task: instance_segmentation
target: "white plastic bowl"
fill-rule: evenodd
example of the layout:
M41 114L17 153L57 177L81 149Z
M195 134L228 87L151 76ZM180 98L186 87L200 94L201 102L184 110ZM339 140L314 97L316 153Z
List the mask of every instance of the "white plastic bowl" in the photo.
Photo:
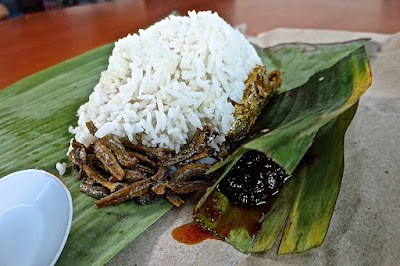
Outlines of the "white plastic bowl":
M0 179L0 265L54 265L60 255L68 236L70 230L72 218L72 202L70 193L65 185L55 176L50 173L40 170L31 169L12 173Z

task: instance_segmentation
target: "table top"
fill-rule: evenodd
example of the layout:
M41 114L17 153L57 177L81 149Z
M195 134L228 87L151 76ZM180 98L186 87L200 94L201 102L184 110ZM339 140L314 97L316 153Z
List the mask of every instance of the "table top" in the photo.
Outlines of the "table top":
M306 0L302 1L290 0L275 1L271 0L223 0L219 1L211 0L176 0L172 1L154 0L117 0L115 1L84 5L25 15L0 22L0 90L5 87L31 74L104 44L114 41L136 31L157 21L176 9L182 14L186 14L188 10L209 10L216 11L229 23L233 25L247 23L247 34L254 35L261 32L281 27L295 28L328 29L385 33L389 34L400 31L400 2L396 0L358 0L350 1Z

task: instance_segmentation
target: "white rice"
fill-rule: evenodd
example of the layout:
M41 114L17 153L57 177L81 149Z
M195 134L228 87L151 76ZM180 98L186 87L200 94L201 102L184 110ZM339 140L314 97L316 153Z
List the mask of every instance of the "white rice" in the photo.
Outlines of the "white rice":
M57 162L56 164L56 168L58 171L60 176L64 175L66 171L67 164L65 162L63 163Z
M98 128L96 136L100 138L108 134L129 138L132 142L139 142L150 147L166 147L178 151L194 134L197 128L207 125L213 126L220 134L213 144L217 145L223 143L233 120L234 107L230 101L240 102L245 88L244 82L252 71L261 61L254 48L238 30L234 29L215 13L194 11L183 17L171 16L136 34L130 35L117 41L109 60L108 69L101 74L100 79L88 101L78 109L78 126L70 130L78 141L86 145L94 140L84 124L91 119Z

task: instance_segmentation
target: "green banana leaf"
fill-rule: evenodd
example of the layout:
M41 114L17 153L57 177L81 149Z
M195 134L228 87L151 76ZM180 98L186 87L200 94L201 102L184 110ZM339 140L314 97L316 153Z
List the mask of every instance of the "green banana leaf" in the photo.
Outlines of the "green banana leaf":
M256 135L246 142L229 158L213 169L215 169L229 162L224 174L217 182L221 180L233 165L247 150L254 149L263 152L282 166L290 173L294 172L291 180L277 197L268 210L258 210L259 215L254 217L243 225L242 221L246 214L239 208L230 203L228 198L220 192L208 190L195 209L195 217L199 222L213 230L221 237L243 252L255 252L270 249L277 238L289 215L289 220L285 229L279 250L281 254L286 253L301 252L320 245L325 237L338 193L343 170L343 139L345 131L355 112L356 106L347 111L371 84L371 74L368 60L364 47L360 47L343 58L330 68L318 72L311 77L307 83L284 94L274 97L260 116L253 133L262 128L272 129L268 133ZM296 167L308 149L306 158L313 157L309 165ZM257 225L261 226L257 232L252 229ZM218 217L210 216L210 213L219 213ZM247 208L248 212L255 208ZM248 224L255 224L251 228Z
M93 204L95 200L78 191L79 183L76 179L77 172L67 158L66 153L71 136L68 132L68 127L77 123L76 111L80 105L87 101L89 96L99 79L101 71L107 68L108 58L113 48L113 42L44 70L21 80L0 91L0 177L15 171L30 168L39 168L57 174L55 167L56 162L67 162L67 172L62 178L72 194L74 210L72 227L65 247L57 263L61 265L77 265L102 264L106 262L172 207L170 203L162 199L148 206L139 206L132 203L126 203L116 206L99 209ZM296 64L302 65L312 58L316 67L310 67L307 71L282 65L286 57L294 55L300 46L302 52L308 45L301 44L285 45L275 53L282 53L282 58L274 58L274 51L268 54L268 50L261 50L266 53L263 57L264 62L271 62L271 70L277 66L281 67L284 78L296 74L299 78L297 83L289 82L287 86L302 85L317 71L331 66L353 51L362 46L365 41L359 41L348 45L340 44L329 46L320 45L312 52L311 48L297 58ZM325 57L319 59L319 49ZM332 60L321 65L320 62L327 61L328 56ZM232 158L232 165L238 158Z
M326 60L326 49L333 49L333 56L343 56L336 64L324 70L317 72L319 65L314 69L315 73L306 84L288 92L272 98L270 102L258 119L255 126L250 135L253 135L264 129L270 129L268 133L260 135L249 140L224 161L213 166L210 171L214 171L235 158L240 156L250 149L255 149L265 153L268 157L272 158L288 172L292 173L312 142L318 129L351 106L366 90L371 84L371 73L368 58L363 46L367 40L360 40L347 43L315 46L303 44L299 44L300 50L296 45L290 44L280 49L285 51L281 60L286 62L284 54L290 54L290 58L296 58L293 54L301 53L307 47L313 47L313 52L309 52L309 57L316 59L313 53L322 54L321 60ZM299 76L302 68L282 68L282 80L292 75ZM274 48L266 48L264 53L259 52L264 61L273 61L265 57ZM337 46L343 46L349 48L348 53L337 53ZM278 58L274 58L275 65L282 65ZM307 60L303 55L298 57L300 61ZM302 63L292 62L295 66ZM305 77L311 71L306 70Z
M344 135L357 109L356 103L352 107L320 129L316 137L314 142L303 161L304 163L294 173L293 178L296 179L296 186L298 191L284 230L278 253L283 254L297 252L302 252L321 245L325 237L334 208L339 191L344 167Z
M172 207L170 203L165 200L161 199L148 206L139 206L132 202L122 204L108 208L99 209L94 205L95 200L79 191L79 182L77 178L77 172L67 158L66 154L72 135L68 133L68 127L77 123L76 111L80 105L87 101L89 96L99 79L101 71L106 70L108 63L108 58L113 48L113 44L108 44L32 75L0 91L0 177L18 170L33 168L39 168L59 175L54 165L58 162L67 162L67 171L61 179L70 190L73 201L73 221L67 242L57 264L62 265L79 265L104 264Z
M287 91L300 86L307 82L309 78L319 71L326 69L337 63L340 59L345 57L362 46L369 40L363 39L361 40L341 43L321 44L307 44L301 43L285 44L263 49L259 47L255 47L263 62L267 66L269 70L280 69L283 77L280 93L283 93Z

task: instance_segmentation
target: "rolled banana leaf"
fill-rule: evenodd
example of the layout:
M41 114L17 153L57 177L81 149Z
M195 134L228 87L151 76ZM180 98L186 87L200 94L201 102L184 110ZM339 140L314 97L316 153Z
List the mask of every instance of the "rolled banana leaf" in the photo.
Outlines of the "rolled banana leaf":
M213 169L228 163L223 176L217 182L221 180L233 165L246 151L253 149L263 152L294 175L277 197L266 208L236 206L230 202L229 198L219 191L209 190L196 207L194 214L197 221L214 231L220 237L233 245L242 252L255 252L270 249L287 221L279 249L279 254L301 252L320 245L325 237L338 194L343 170L343 140L345 132L356 110L355 103L371 84L371 73L367 56L364 47L359 47L332 66L313 75L304 85L272 98L269 104L263 111L253 131L254 135L245 143L227 160ZM271 130L266 134L257 134L263 127Z

